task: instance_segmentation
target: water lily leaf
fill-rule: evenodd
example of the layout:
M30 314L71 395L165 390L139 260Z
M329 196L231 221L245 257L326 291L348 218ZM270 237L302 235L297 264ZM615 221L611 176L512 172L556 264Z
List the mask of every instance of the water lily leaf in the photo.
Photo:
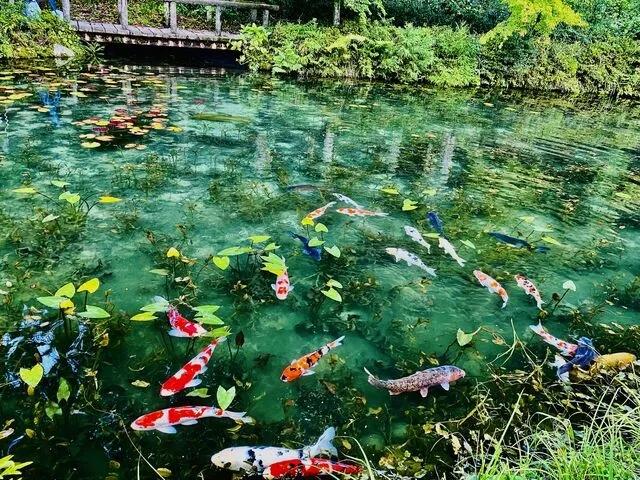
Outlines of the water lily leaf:
M172 472L170 469L162 467L160 467L156 469L157 473L163 478L167 478L171 477L172 473Z
M315 231L319 233L321 232L328 233L328 229L325 224L318 222L315 226Z
M311 247L316 247L321 245L325 243L324 241L317 238L318 237L314 237L310 239L308 244L310 248Z
M468 344L472 341L474 336L482 329L478 328L477 330L471 333L465 333L462 329L458 329L456 337L458 344L462 347Z
M330 287L343 288L343 286L341 283L334 279L331 279L325 284Z
M546 242L554 245L561 246L561 243L552 237L548 236L543 236L541 239Z
M193 307L192 309L200 314L212 314L218 311L221 307L217 305L202 305L197 307Z
M73 284L72 283L68 283L58 289L54 295L54 296L58 297L61 296L65 297L70 298L74 296L76 292L76 290Z
M54 402L48 402L45 407L45 413L50 420L53 420L54 415L62 415L62 410L58 404Z
M439 234L434 232L429 232L424 234L423 233L423 237L428 238L432 238L437 239L439 238Z
M64 187L69 185L69 183L64 181L54 180L53 179L50 183L54 186L61 188L65 188Z
M574 282L570 280L568 280L563 283L562 288L566 290L571 290L575 292L576 290L576 286Z
M402 207L403 212L404 211L409 211L417 209L418 207L416 202L409 199L404 199Z
M220 327L212 330L202 335L203 337L216 338L225 337L229 335L231 331L229 326L223 326L225 327Z
M329 288L328 290L323 290L321 291L324 295L333 300L337 302L342 302L342 298L339 292L333 288Z
M48 307L57 309L60 308L61 301L62 302L68 299L64 298L66 297L54 296L49 296L47 297L39 297L38 296L37 301Z
M75 305L74 305L73 301L67 298L63 298L65 299L59 304L59 308L65 310L70 310L74 309Z
M314 221L312 218L309 217L305 217L301 220L301 224L304 226L313 226L315 222Z
M280 264L277 264L268 262L263 265L262 269L261 270L269 272L277 276L283 275L286 269L287 268Z
M266 251L270 251L275 250L279 248L279 246L272 242L273 243L270 243L262 250Z
M48 215L42 219L42 223L47 223L57 219L59 216L58 215L50 214Z
M165 269L151 269L153 270L149 270L149 272L157 275L164 276L165 276L169 275L169 271Z
M142 307L140 310L144 312L150 312L152 313L163 312L167 311L168 303L163 303L157 302L155 303L149 304Z
M252 252L252 249L249 247L230 247L218 252L218 254L217 255L221 257L228 256L235 256L244 254Z
M181 254L180 253L175 247L170 247L166 253L166 257L169 258L180 258Z
M67 402L70 397L70 387L66 379L65 378L61 378L57 393L56 396L59 403L63 400Z
M227 390L220 386L219 386L216 393L217 402L220 409L225 410L230 406L236 395L236 390L234 386Z
M10 428L0 431L0 440L1 440L10 436L14 433L15 430L13 428ZM2 468L4 467L3 462L2 464L3 459L0 459L0 468Z
M99 288L100 286L100 282L98 278L93 278L80 285L77 291L80 292L86 291L91 294L95 293Z
M23 188L14 189L13 191L14 193L25 194L34 194L38 193L36 189L32 187L21 187Z
M133 321L149 321L153 320L157 318L154 314L153 312L145 312L132 316L131 319Z
M265 242L271 238L270 236L266 235L256 235L248 237L249 240L254 243L261 243Z
M132 382L131 381L131 385L141 388L146 388L151 384L147 382L142 380L136 380Z
M201 388L193 390L186 394L186 396L190 397L209 398L211 395L208 394L208 388L204 387L205 388Z
M267 263L270 263L285 266L285 261L284 257L281 257L272 253L270 253L266 256L261 256L261 259Z
M118 202L122 201L121 199L116 197L110 196L103 196L99 197L99 203L106 204L118 203Z
M222 319L215 315L211 314L204 314L201 316L197 316L196 319L199 323L209 325L223 325L224 321Z
M33 389L39 384L42 379L44 375L44 370L43 365L39 363L29 369L25 368L20 368L19 375L23 382Z
M395 188L383 188L380 190L384 193L386 193L392 195L399 195L399 191Z
M97 142L93 141L95 142L83 142L81 143L81 147L89 149L92 149L97 148L101 146L101 143Z
M77 313L78 315L84 318L91 319L96 319L109 318L110 314L102 308L96 306L88 305L86 307L86 311Z
M476 248L474 244L471 241L467 240L461 240L461 243L466 246L470 248L475 250Z
M333 256L337 258L338 258L341 256L341 252L339 248L335 245L331 247L326 247L325 245L324 250L326 251Z
M230 261L229 257L227 256L215 256L211 259L215 266L224 271L225 270L229 267Z
M69 204L74 205L80 202L81 198L79 194L76 194L68 192L64 192L59 195L58 199L67 201Z

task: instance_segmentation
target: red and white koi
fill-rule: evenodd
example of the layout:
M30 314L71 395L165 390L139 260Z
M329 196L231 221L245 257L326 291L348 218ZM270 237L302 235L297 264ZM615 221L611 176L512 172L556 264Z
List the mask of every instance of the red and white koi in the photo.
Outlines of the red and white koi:
M338 213L352 217L363 217L372 216L381 217L388 216L388 214L383 212L377 212L364 209L360 208L354 208L348 207L346 208L339 208L336 210Z
M362 471L362 467L352 463L340 462L319 458L311 458L307 462L297 459L284 461L275 463L267 467L262 473L263 478L270 480L292 478L296 479L301 478L315 477L323 475L336 476L334 474L357 475Z
M344 203L357 209L363 209L364 207L345 195L338 193L332 193L333 196L338 200Z
M404 226L404 230L407 236L427 249L428 253L430 253L430 244L425 240L420 232L416 228L409 226Z
M181 407L174 407L156 411L141 416L131 423L131 429L139 431L146 431L155 430L165 433L172 434L176 433L175 425L195 425L201 418L229 418L240 423L254 423L254 419L246 415L246 412L235 412L223 410L212 406L185 406Z
M542 306L545 302L541 298L541 296L538 290L531 280L522 275L516 275L515 279L517 283L526 293L526 294L531 296L535 299L538 309L543 310Z
M207 371L207 365L211 358L216 347L222 342L226 341L226 337L222 337L213 341L208 345L195 357L186 364L176 373L162 384L160 394L162 396L171 396L187 388L194 387L200 385L202 380L194 378Z
M167 315L172 329L167 333L172 336L177 337L195 338L206 334L207 330L198 323L192 322L183 317L175 307L169 305Z
M443 237L439 237L439 247L441 248L449 255L462 267L464 267L466 260L462 259L457 253L455 249L451 243L447 239Z
M317 209L307 214L305 218L310 218L308 219L314 220L322 216L326 213L327 209L331 207L337 203L334 201L330 202L324 206Z
M490 276L479 270L474 270L473 273L481 285L487 288L490 292L495 293L501 297L503 301L503 304L501 308L505 308L507 304L509 298L507 293L505 289L494 279Z
M559 350L563 355L570 357L574 356L578 348L578 345L557 338L552 335L539 323L538 325L530 325L529 328L543 339L547 343L553 346Z
M277 276L276 283L271 285L272 288L275 292L276 297L280 300L286 299L289 293L294 290L294 286L290 285L290 282L287 270L285 270L282 274Z

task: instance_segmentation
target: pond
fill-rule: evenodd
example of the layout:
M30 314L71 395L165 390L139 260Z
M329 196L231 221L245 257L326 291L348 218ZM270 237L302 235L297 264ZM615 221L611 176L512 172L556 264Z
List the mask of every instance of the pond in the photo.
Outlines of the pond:
M492 366L499 366L518 336L542 365L547 347L528 327L542 319L553 335L571 340L588 333L577 328L576 320L606 325L611 336L594 339L602 353L631 348L619 332L638 322L639 298L640 159L638 106L633 103L538 97L477 91L439 91L372 84L300 83L244 74L181 72L117 66L93 72L64 72L38 67L0 72L0 269L0 333L27 337L11 353L7 342L0 349L3 358L0 419L5 425L0 451L34 464L25 468L25 478L91 479L158 478L145 461L172 478L229 478L229 473L211 466L210 456L224 448L241 445L310 446L329 425L337 428L336 446L341 454L363 458L358 442L377 469L379 458L399 449L415 456L413 475L434 478L453 469L458 451L442 431L446 422L474 412L480 384L492 388ZM174 338L158 295L168 300L191 320L200 305L217 305L204 309L205 329L229 335L216 349L199 385L171 396L160 396L160 385L207 345L209 338ZM248 413L256 423L239 426L229 419L203 418L197 425L177 425L177 434L132 430L128 425L145 412L185 405L215 405L218 386L237 390L230 409ZM397 378L438 365L456 365L467 373L447 390L433 386L425 399L417 392L392 396L368 383L365 368L381 378ZM61 357L30 394L15 374L44 360L31 339L34 332L51 332ZM314 375L283 383L279 377L290 362L344 335L343 344L318 361ZM277 275L262 268L269 252L284 260L293 290L281 301L272 288ZM509 295L508 304L479 284L472 271L481 270L501 283ZM442 248L428 213L436 211L448 239L462 261L458 262ZM385 249L399 248L417 254L435 274L395 259ZM546 313L515 282L517 273L529 277L540 291ZM349 216L335 210L354 206L334 196L336 192L383 216ZM317 239L320 261L303 253L303 244L290 233ZM516 248L495 239L489 231L524 239L532 247ZM75 306L44 305L36 298L70 296ZM101 283L96 293L74 293L76 288L94 277ZM430 249L407 236L404 226L417 228ZM555 370L544 366L544 385L558 385ZM527 366L517 354L502 369L514 371ZM303 221L309 212L333 202L316 221ZM83 319L87 297L98 313ZM69 282L75 286L71 292L55 292ZM25 328L23 315L35 317L35 323ZM23 304L47 312L23 312ZM89 334L72 346L86 325Z

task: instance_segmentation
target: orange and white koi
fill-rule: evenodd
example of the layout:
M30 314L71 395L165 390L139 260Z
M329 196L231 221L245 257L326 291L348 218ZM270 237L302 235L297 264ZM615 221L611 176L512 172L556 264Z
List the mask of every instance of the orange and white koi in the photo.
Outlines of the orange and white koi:
M286 299L289 293L294 290L294 286L291 286L287 270L285 270L282 274L277 276L276 283L271 285L272 288L275 292L276 297L280 300Z
M176 373L162 384L160 394L162 396L171 396L187 388L194 387L200 385L202 380L194 378L207 370L207 365L211 358L216 347L222 342L226 341L226 337L222 337L213 341L208 345L195 357L186 364Z
M144 431L156 430L165 433L173 434L176 433L175 425L194 425L202 418L229 418L240 423L254 423L254 419L246 415L246 412L233 412L224 410L210 406L185 406L181 407L174 407L156 411L143 415L132 422L131 427L133 430Z
M374 216L381 217L388 216L388 214L383 212L377 212L359 208L354 208L349 207L345 208L339 208L336 210L338 213L352 217L361 217Z
M200 324L190 321L181 315L175 307L169 305L167 313L169 322L172 328L168 333L170 335L176 337L180 337L193 338L201 336L207 333L207 330L203 328Z
M553 346L559 350L563 355L570 357L574 356L578 348L578 345L557 338L552 335L539 323L538 325L530 325L529 328L543 339L547 343Z
M515 279L517 283L526 293L526 294L531 296L535 299L538 309L542 310L542 304L546 303L541 299L541 295L535 285L529 279L522 275L516 275Z
M479 270L474 270L473 273L481 285L487 288L490 292L498 294L503 300L503 304L501 308L505 308L507 304L509 298L507 293L505 289L494 279L488 275Z
M291 382L296 380L303 376L308 376L316 373L311 369L316 366L320 359L330 351L342 345L342 342L345 337L343 336L328 344L313 352L303 356L297 360L293 360L289 366L285 368L281 376L281 380L284 382Z
M305 218L310 218L308 219L314 220L324 215L327 209L331 207L337 203L334 201L330 202L324 206L317 209L307 214Z

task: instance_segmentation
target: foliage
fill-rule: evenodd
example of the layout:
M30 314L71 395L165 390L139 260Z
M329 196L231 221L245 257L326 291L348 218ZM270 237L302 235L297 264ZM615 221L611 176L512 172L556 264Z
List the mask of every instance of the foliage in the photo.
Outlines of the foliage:
M605 39L613 36L618 37L626 37L636 39L640 39L640 3L636 0L567 0L567 2L589 25L587 34L589 38Z
M356 14L361 22L365 22L373 13L373 11L378 11L383 17L386 13L382 0L343 0L345 7Z
M548 36L562 23L573 26L587 26L586 22L569 6L562 0L504 0L509 8L510 16L484 35L481 40L484 44L495 40L501 44L506 40L515 35L523 37L529 34Z
M34 462L23 462L19 463L12 460L13 456L11 454L0 459L0 479L18 476L22 474L21 469L29 465Z

